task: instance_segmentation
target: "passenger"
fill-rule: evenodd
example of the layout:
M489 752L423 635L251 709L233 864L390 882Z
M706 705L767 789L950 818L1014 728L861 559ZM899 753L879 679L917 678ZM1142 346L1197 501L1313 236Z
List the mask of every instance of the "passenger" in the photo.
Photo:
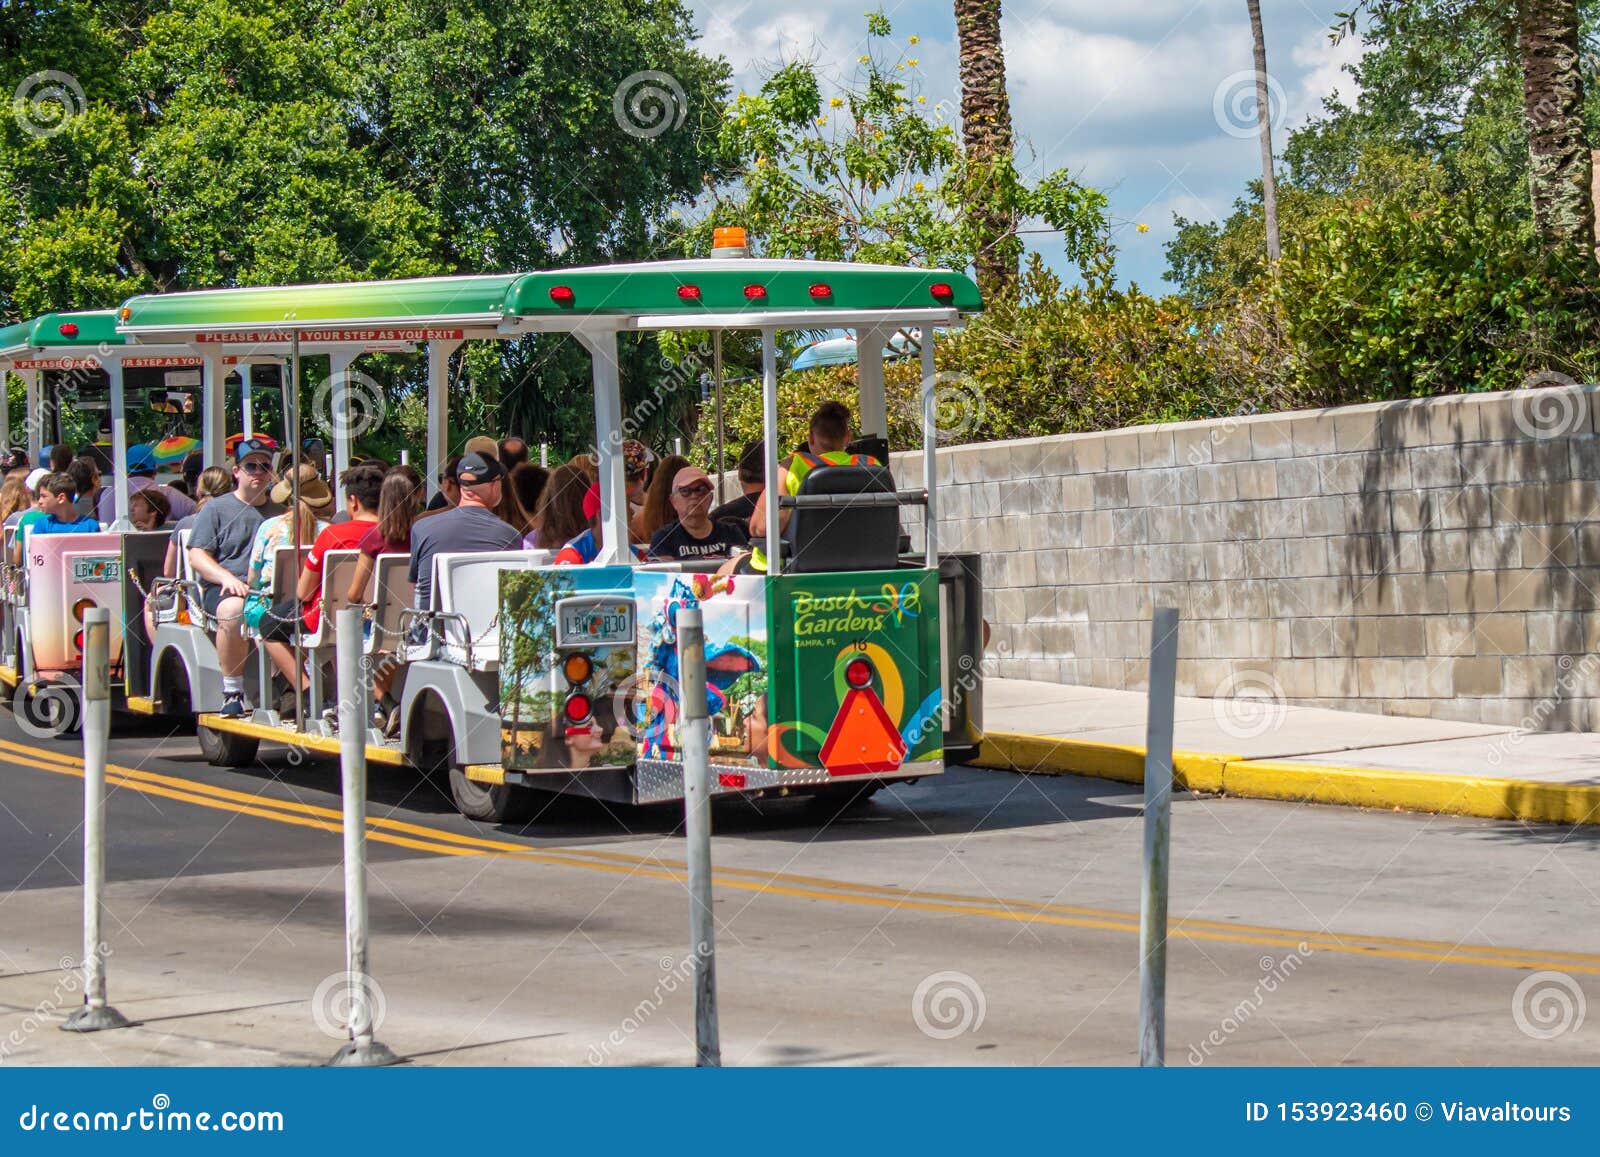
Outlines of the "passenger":
M410 554L412 529L422 509L423 477L407 464L390 469L383 477L377 508L377 519L358 545L360 554L346 598L353 603L373 602L371 585L379 554ZM390 735L398 734L400 720L399 705L390 694L400 666L388 660L394 648L384 645L388 640L379 638L373 652L379 660L373 667L374 723Z
M241 631L241 614L250 589L247 581L251 552L257 531L265 519L282 513L282 508L269 498L274 476L270 465L277 445L272 439L260 435L242 440L237 444L233 491L209 501L193 520L189 551L190 564L200 581L203 609L218 621L216 642L223 683L222 715L244 716L243 671L250 651Z
M129 503L129 518L136 530L146 532L160 530L167 522L171 511L164 493L165 487L149 487L130 496Z
M180 468L186 494L198 502L200 493L199 486L199 478L205 468L203 450L196 449L188 452L183 459Z
M385 476L384 468L376 464L353 467L341 476L348 522L331 524L317 536L301 570L297 588L297 594L306 631L315 632L319 627L324 561L328 551L355 549L377 523L380 494Z
M437 479L439 488L431 500L427 503L426 510L431 513L457 507L460 498L459 489L455 475L456 468L461 460L462 455L452 455L441 469Z
M541 499L550 477L549 470L523 461L509 471L510 488L516 495L521 508L530 515L528 529L522 545L527 549L536 549L538 540L537 525L537 513L540 508Z
M524 509L513 486L507 481L501 485L501 498L495 510L496 515L518 532L519 540L534 529L533 515ZM498 456L494 460L498 462Z
M21 478L25 478L30 466L28 455L25 451L19 448L10 448L0 459L0 471L8 478L15 476Z
M362 557L358 561L347 596L348 602L364 603L372 601L369 589L376 567L376 559L381 554L410 554L412 529L422 510L422 477L416 470L408 465L393 467L384 475L378 501L376 525L370 527L357 545Z
M156 463L150 448L144 444L129 447L127 465L127 484L129 495L157 484L154 479ZM195 504L192 499L168 487L162 487L173 518L182 518L194 512ZM97 517L101 523L108 524L115 519L115 495L113 487L103 486L97 502Z
M624 471L630 526L635 514L644 504L646 489L649 483L651 467L655 461L655 454L642 442L636 439L627 439L621 446L624 463ZM596 476L598 479L598 462L596 462Z
M169 579L177 577L179 570L178 554L181 531L189 528L200 511L211 498L226 494L233 489L232 472L222 467L210 467L202 471L196 482L197 512L172 523L162 569L162 576ZM168 610L176 603L176 592L168 591L160 599L153 595L145 601L144 616L147 638L154 640L157 627L156 617L158 613Z
M678 455L667 455L659 463L646 490L642 505L630 517L630 538L634 543L649 544L659 530L675 521L677 517L671 495L676 475L690 464L686 458Z
M32 506L32 499L28 491L23 478L7 475L0 485L0 526L9 526Z
M558 552L554 562L559 565L582 565L594 562L604 545L603 529L599 519L601 504L599 484L592 484L585 493L583 512L589 523L589 527L567 542ZM641 560L645 557L643 548L629 544L634 559Z
M200 510L211 499L230 492L233 488L233 476L231 471L224 467L210 467L203 470L196 481L196 513L174 520L162 574L170 579L178 575L178 534L191 527Z
M58 442L49 449L49 470L54 473L64 473L74 457L70 443L65 442Z
M871 456L851 454L845 448L852 438L849 410L840 402L826 402L821 405L811 418L807 443L809 449L794 454L787 466L780 465L778 473L779 493L790 496L797 495L805 475L818 466L833 465L880 465ZM766 533L766 513L763 493L757 500L750 519L749 527L751 538L762 538ZM780 530L787 528L792 510L779 510Z
M514 435L503 438L499 444L499 455L502 466L506 469L508 475L514 473L517 467L528 462L530 455L530 447L525 439Z
M78 496L75 502L75 509L80 517L95 517L97 512L98 495L101 489L101 478L99 470L92 458L81 455L71 461L66 472L73 476Z
M75 486L69 474L57 472L48 474L38 482L35 517L25 516L18 521L16 538L13 550L14 562L20 564L28 536L35 534L95 533L101 528L99 522L92 518L80 518L72 505L76 495Z
M671 500L678 520L659 529L651 539L650 555L655 558L669 560L688 560L728 556L748 546L748 530L734 518L716 522L710 516L713 486L705 472L691 465L678 470L670 488Z
M463 455L455 465L454 476L459 492L459 504L454 508L421 520L413 526L410 578L415 585L415 606L419 609L430 609L433 557L441 553L486 552L519 549L523 536L493 513L501 501L504 473L497 456L487 457L477 451Z
M711 510L712 521L731 519L741 522L745 526L748 537L749 522L764 487L765 471L765 450L764 441L758 440L746 444L740 455L737 468L737 476L742 492L740 496Z
M462 454L475 453L486 459L499 459L499 444L492 438L486 435L477 435L468 439L462 450Z
M586 508L586 499L594 483L588 471L578 462L570 462L554 469L543 493L531 543L525 538L524 546L531 549L559 550L566 543L589 529L593 523L594 513ZM598 509L597 488L594 510Z
M301 500L293 512L265 519L256 532L249 563L249 593L242 612L243 622L259 632L261 643L276 668L298 696L307 690L306 672L295 664L291 643L301 621L298 599L292 596L273 602L273 591L278 548L311 543L327 525L321 516L332 512L332 493L308 463L299 467ZM283 493L285 482L280 482L272 493L275 500ZM287 707L279 705L280 715L292 714L292 699Z

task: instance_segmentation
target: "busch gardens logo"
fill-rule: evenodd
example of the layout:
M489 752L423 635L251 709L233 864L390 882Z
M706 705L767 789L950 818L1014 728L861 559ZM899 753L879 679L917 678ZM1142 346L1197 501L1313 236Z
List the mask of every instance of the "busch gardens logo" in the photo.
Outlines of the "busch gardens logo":
M891 620L897 627L907 618L917 618L920 614L920 590L915 583L907 582L898 588L886 582L878 592L867 595L854 591L838 595L820 595L797 591L794 597L795 635L799 637L878 632Z

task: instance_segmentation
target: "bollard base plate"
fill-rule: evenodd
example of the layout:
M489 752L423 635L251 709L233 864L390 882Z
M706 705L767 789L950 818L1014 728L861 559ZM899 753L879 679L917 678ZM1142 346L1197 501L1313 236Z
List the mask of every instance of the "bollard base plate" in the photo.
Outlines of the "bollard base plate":
M403 1059L381 1042L374 1041L367 1045L350 1042L344 1045L328 1063L328 1067L382 1067L403 1063Z
M84 1033L117 1029L131 1027L132 1022L112 1006L94 1008L83 1006L70 1014L64 1023L59 1026L62 1031Z

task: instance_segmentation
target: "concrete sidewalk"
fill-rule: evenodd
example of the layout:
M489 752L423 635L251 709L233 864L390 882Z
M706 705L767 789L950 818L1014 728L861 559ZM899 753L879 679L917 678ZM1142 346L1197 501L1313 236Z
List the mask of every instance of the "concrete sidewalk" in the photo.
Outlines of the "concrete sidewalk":
M1175 770L1180 784L1194 790L1224 794L1561 823L1600 823L1600 737L1585 733L1526 732L1508 727L1294 707L1267 699L1213 699L1178 697L1175 712ZM1143 693L994 678L985 683L985 749L979 765L1031 773L1092 775L1129 782L1142 782L1147 698Z

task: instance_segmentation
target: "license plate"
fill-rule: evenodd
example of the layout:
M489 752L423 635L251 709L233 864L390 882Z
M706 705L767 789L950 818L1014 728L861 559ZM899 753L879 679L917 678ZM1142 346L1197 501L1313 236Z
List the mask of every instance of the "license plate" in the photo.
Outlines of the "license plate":
M559 602L557 609L557 645L563 647L609 645L631 643L634 638L634 608L631 602L613 600L570 599Z

